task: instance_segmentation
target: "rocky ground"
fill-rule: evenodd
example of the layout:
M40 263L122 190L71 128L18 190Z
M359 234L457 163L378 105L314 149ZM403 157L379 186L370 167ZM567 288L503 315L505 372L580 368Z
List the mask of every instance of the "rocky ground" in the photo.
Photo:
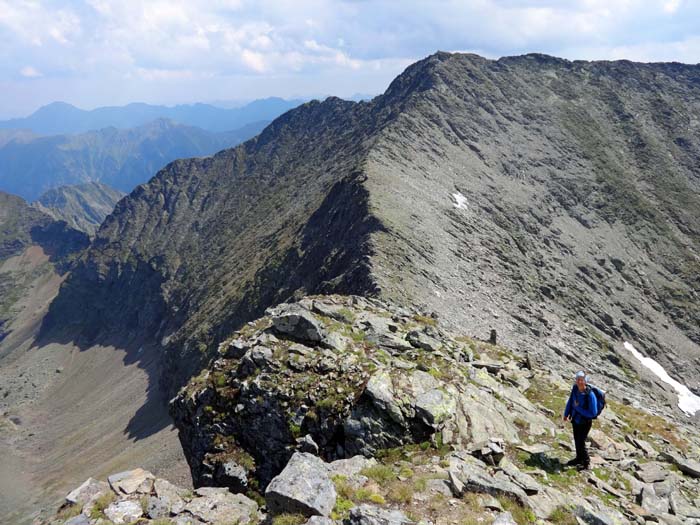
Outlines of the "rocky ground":
M643 408L638 401L610 389L607 406L590 435L592 469L581 471L564 466L573 453L570 429L559 420L571 385L570 379L504 347L445 330L437 319L423 313L356 296L316 296L271 308L265 316L247 325L220 344L218 358L170 403L197 488L193 491L183 490L141 469L112 475L106 483L90 479L70 494L51 524L165 523L176 524L242 524L264 522L278 525L347 523L352 525L557 523L561 524L700 523L700 441L695 428L682 422L675 424Z

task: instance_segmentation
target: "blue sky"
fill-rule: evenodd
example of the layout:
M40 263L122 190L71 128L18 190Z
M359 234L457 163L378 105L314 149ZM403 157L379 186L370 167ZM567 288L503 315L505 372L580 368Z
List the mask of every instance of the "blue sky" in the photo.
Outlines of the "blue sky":
M474 52L492 58L530 52L543 52L571 59L628 59L642 61L700 62L700 1L694 0L478 0L472 1L268 0L117 0L0 0L0 102L0 117L23 115L53 100L63 100L85 108L139 101L170 104L195 101L246 100L273 95L285 97L379 93L410 63L437 50Z

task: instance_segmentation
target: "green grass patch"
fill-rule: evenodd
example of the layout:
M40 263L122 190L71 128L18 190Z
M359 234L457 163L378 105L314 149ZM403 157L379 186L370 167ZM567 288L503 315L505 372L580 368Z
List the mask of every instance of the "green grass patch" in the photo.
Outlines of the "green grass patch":
M273 517L272 521L272 525L301 525L305 523L308 519L305 515L297 513L283 513L277 515Z
M382 464L378 464L363 468L361 474L380 484L385 484L396 479L396 475L393 468Z
M578 523L574 514L573 513L573 509L567 506L560 506L556 508L551 514L548 521L556 525L577 525Z
M108 506L116 500L116 495L111 490L105 494L101 496L96 499L90 513L90 517L93 519L106 519L104 511Z
M523 507L520 503L509 497L505 496L498 496L497 498L504 510L510 512L515 522L519 525L527 525L536 523L537 519L534 513L531 509Z

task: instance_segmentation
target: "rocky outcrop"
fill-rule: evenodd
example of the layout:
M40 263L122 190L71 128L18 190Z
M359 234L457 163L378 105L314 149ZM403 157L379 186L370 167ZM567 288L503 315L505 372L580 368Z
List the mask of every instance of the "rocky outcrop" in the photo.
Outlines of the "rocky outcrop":
M678 447L700 451L700 442L688 428L670 428L664 420L611 398L590 436L595 471L578 474L564 465L573 452L570 434L557 428L571 385L513 355L506 348L455 334L443 328L438 320L417 311L355 296L313 296L269 309L265 315L224 340L212 365L183 389L170 405L197 485L225 486L241 493L258 486L265 491L268 512L337 517L346 499L393 498L402 510L412 507L398 495L402 490L444 494L465 500L478 496L482 509L503 510L503 501L515 503L518 524L524 514L545 520L571 512L587 523L623 524L641 515L661 519L687 519L698 488L693 477L693 460L681 456ZM357 506L349 515L349 520L392 520L397 518ZM416 490L414 477L425 456L435 455ZM395 462L397 450L412 460ZM236 471L235 482L225 472ZM505 522L509 518L505 512L498 518ZM673 475L676 467L685 475Z
M510 386L494 384L487 374L470 367L471 348L435 327L432 319L413 312L354 296L316 296L270 309L268 315L252 323L223 342L213 366L184 389L170 405L197 484L244 486L242 471L265 486L283 468L294 451L313 443L312 449L330 461L360 454L369 457L383 449L432 440L448 445L462 446L498 437L509 443L519 442L518 427L513 421L517 417L540 433L552 426L518 390ZM480 383L502 392L502 402L478 388ZM426 351L422 336L440 343L434 349ZM229 473L232 469L239 473L232 483Z

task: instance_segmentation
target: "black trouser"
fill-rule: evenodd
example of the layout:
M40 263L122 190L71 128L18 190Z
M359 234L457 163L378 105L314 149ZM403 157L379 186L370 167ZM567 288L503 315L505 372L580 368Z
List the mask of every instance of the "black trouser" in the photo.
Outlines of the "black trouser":
M579 464L588 465L590 461L586 447L586 440L592 424L592 420L585 420L581 423L572 423L576 452L576 458Z

